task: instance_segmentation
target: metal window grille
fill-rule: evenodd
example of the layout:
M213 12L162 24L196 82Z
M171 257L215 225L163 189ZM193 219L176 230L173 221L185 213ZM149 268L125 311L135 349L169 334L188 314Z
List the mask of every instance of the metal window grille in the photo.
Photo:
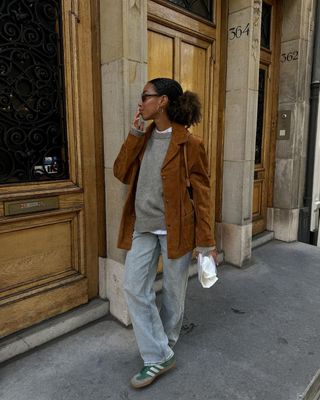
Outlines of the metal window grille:
M7 0L1 2L0 9L0 184L41 181L48 181L69 178L68 166L65 113L63 55L62 34L61 7L60 0Z
M211 21L213 20L213 1L211 0L167 0L167 1L176 5L192 13L208 20Z

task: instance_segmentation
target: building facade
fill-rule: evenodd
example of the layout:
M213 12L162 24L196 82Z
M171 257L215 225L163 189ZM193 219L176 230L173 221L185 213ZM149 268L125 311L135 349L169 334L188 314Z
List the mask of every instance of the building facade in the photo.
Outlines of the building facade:
M253 240L257 237L271 237L288 242L298 240L299 216L303 207L308 145L310 94L316 2L312 0L213 0L189 2L181 0L91 0L87 2L79 0L27 1L10 0L0 7L0 273L1 290L0 305L1 334L5 336L85 303L98 296L110 302L110 312L126 325L130 322L122 290L125 253L117 248L117 235L127 188L113 177L113 162L128 132L143 87L147 80L160 76L176 78L186 90L197 91L203 104L203 120L192 132L203 139L208 156L211 185L211 211L219 250L227 262L242 268L250 263Z

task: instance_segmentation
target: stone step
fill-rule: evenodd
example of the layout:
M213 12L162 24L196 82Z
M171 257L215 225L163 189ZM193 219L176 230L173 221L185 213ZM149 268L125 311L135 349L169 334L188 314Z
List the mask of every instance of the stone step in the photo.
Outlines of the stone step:
M109 313L109 302L99 299L94 299L87 304L80 306L75 309L47 320L24 330L11 335L0 340L0 363L10 359L18 355L35 348L56 338L70 332L87 324L105 316Z
M252 249L256 248L267 243L274 239L274 232L272 231L265 231L261 233L252 237Z

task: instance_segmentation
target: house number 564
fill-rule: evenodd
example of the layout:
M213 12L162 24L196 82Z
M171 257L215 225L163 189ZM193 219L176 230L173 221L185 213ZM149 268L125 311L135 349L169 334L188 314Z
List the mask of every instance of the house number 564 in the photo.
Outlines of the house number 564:
M230 40L238 39L241 38L245 33L248 37L249 33L249 22L245 27L239 26L233 27L229 29L229 34Z

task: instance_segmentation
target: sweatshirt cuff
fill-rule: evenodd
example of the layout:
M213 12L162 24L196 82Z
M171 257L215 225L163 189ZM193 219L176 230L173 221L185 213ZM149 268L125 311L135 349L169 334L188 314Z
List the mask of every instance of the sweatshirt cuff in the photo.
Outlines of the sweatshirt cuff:
M131 127L130 133L135 136L140 137L142 137L145 133L146 132L141 130L134 128L136 127Z
M197 252L203 254L201 255L206 255L208 253L214 250L216 250L216 246L211 246L207 247L197 246L195 250Z

